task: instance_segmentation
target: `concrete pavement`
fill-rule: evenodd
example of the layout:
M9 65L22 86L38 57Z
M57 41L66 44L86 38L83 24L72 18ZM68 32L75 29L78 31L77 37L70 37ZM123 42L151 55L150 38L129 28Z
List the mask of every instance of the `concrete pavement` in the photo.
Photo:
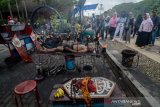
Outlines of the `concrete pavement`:
M3 45L0 44L0 66L5 64L4 63L5 58L9 57L10 55L9 50L8 52L8 48L7 48Z
M133 49L144 55L153 60L159 63L160 63L160 39L156 39L155 45L151 47L147 46L143 49L140 48L135 45L136 40L136 36L133 40L132 38L130 44L128 42L127 44L123 41L118 41L120 42L127 46L128 47Z
M107 48L111 54L115 57L116 60L121 63L122 61L122 56L121 52L125 49L132 49L138 51L139 55L139 61L137 55L134 59L132 67L128 68L126 68L140 84L147 89L147 91L159 101L160 101L160 66L159 60L160 56L160 54L156 51L160 49L159 40L157 40L155 46L153 47L149 50L148 47L144 49L140 49L140 48L135 46L135 39L133 39L130 44L125 44L125 42L121 42L117 41L112 42L111 40L107 40L108 44L108 48Z

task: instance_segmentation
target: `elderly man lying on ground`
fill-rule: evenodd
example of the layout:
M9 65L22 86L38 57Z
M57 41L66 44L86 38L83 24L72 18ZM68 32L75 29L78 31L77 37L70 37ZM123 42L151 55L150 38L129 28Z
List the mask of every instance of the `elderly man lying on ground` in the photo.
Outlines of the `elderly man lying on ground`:
M93 52L95 49L95 44L93 43L89 43L88 46L85 46L85 45L73 42L70 44L68 44L66 43L64 41L62 46L58 46L54 48L48 49L49 48L44 48L40 47L42 48L38 50L42 53L52 53L57 52L72 53L78 53Z
M38 50L42 53L53 53L57 52L70 53L80 53L93 52L95 49L95 43L88 43L88 46L86 46L83 44L78 43L69 41L63 41L63 45L62 46L58 46L54 48L49 49L47 48L42 48L42 47ZM106 48L107 46L106 42L102 43L103 44L100 43L102 47L102 48Z

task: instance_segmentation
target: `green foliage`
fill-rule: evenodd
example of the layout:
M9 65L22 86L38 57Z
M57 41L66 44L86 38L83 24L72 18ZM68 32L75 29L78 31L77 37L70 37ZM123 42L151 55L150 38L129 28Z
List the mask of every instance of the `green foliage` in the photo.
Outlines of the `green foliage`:
M63 21L62 32L67 31L71 31L71 24L66 22L68 21L64 19Z
M34 3L39 4L43 4L45 1L47 5L51 6L57 10L58 10L58 12L62 13L66 18L67 15L65 14L68 14L69 10L71 10L75 4L76 4L77 0L32 0L33 2ZM9 11L8 8L8 2L10 1L11 6L13 10L16 10L15 4L16 6L15 0L0 0L0 9L3 11ZM19 5L20 3L21 5L21 1L23 0L17 0Z
M59 20L57 15L53 15L50 17L51 21L52 27L55 31L55 32L60 30L61 25L59 24L61 23L60 20L60 18Z
M66 14L68 14L69 10L71 10L76 2L78 1L74 0L41 0L44 1L45 1L47 5L51 6L57 10L58 10L58 12L62 13L66 18ZM34 0L34 2L40 3L40 0ZM45 2L41 2L43 3Z
M9 11L8 6L9 1L12 9L12 10L16 10L16 5L15 0L0 0L0 7L1 11ZM19 4L19 2L22 0L17 0Z
M115 11L117 11L117 13L121 13L123 11L129 12L129 11L133 12L135 17L137 17L138 14L143 14L145 12L149 12L149 14L152 10L153 9L157 9L158 11L158 15L160 15L160 0L144 0L138 3L125 3L118 5L115 6L111 9L105 12L109 14L109 15Z
M158 12L160 13L160 0L144 0L144 4L148 6L150 10L152 10L155 9L158 10ZM160 14L159 15L160 15Z
M0 6L1 10L2 8L6 8L8 5L8 0L0 0Z
M68 21L67 20L63 20L63 26L67 29L71 29L71 24L66 22Z
M7 20L4 20L0 19L0 25L4 24L5 23L7 23ZM5 22L3 22L3 21L4 21Z

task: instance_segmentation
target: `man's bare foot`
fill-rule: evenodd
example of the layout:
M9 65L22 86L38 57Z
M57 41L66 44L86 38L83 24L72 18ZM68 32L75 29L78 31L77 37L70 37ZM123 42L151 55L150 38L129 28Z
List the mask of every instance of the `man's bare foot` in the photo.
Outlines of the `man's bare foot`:
M46 53L47 51L47 49L45 48L39 48L41 49L37 49L38 53Z

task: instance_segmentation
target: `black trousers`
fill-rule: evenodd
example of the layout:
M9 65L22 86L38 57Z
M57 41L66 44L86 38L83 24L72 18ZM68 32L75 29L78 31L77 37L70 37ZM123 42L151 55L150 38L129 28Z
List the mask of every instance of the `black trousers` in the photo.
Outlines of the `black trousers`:
M149 44L149 39L151 35L151 32L145 32L141 31L143 32L139 32L136 40L136 45L140 47L143 46L145 46Z
M117 27L110 27L109 29L110 39L113 39L116 28Z

